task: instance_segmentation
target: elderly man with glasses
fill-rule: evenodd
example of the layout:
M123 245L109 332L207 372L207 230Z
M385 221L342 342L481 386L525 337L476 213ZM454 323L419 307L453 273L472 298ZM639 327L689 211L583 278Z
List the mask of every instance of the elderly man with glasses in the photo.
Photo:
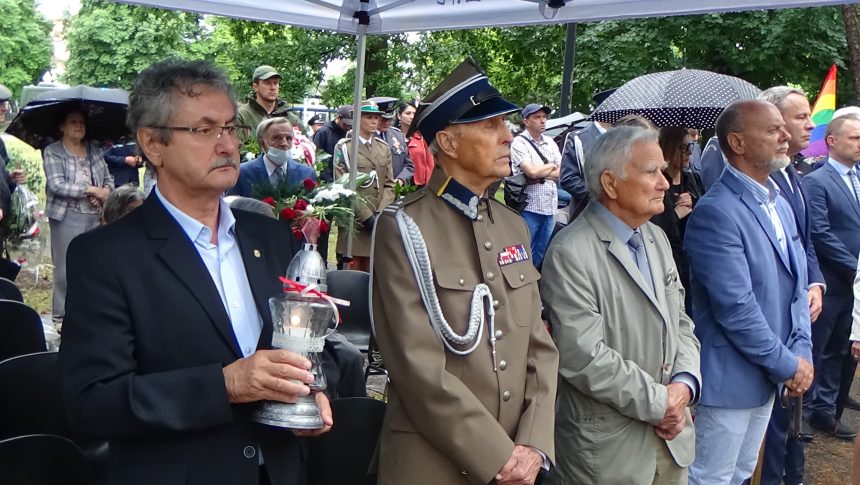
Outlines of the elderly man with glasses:
M231 210L222 199L223 192L235 184L239 173L239 143L235 101L223 72L203 62L167 61L154 64L140 73L130 96L128 123L142 152L158 173L157 187L142 206L118 221L74 239L69 249L67 310L60 356L64 399L72 425L81 432L108 438L111 447L110 484L180 483L191 484L301 484L305 478L301 440L288 431L257 425L250 418L258 400L293 402L310 391L307 385L313 380L308 359L284 350L271 350L273 325L266 299L283 290L279 280L293 256L295 241L284 226L262 215ZM326 425L321 429L294 434L314 435L327 431L333 422L325 395L316 395Z

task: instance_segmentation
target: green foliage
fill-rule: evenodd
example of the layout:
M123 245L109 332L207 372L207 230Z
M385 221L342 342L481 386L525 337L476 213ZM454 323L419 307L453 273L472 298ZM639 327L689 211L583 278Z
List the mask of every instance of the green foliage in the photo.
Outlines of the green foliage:
M352 36L298 28L276 24L233 19L212 18L213 31L210 40L214 61L227 71L241 99L251 94L251 78L253 70L259 65L266 64L275 67L282 76L280 84L281 96L289 102L299 102L322 82L325 67L331 60L345 56L355 43Z
M21 86L37 83L41 77L51 66L51 58L53 46L50 38L51 24L36 9L36 2L32 0L0 0L0 59L0 82L12 90L16 97L20 94Z
M7 145L7 152L10 158L10 162L7 167L10 171L14 169L20 169L24 170L27 176L27 187L40 198L41 202L44 203L45 191L45 179L41 157L38 151L19 141L14 142L9 138L3 138Z
M195 45L205 34L200 25L200 17L194 14L119 4L98 0L85 0L79 13L68 21L66 33L69 55L63 80L70 84L130 88L137 73L152 63L169 57L206 58L207 47Z

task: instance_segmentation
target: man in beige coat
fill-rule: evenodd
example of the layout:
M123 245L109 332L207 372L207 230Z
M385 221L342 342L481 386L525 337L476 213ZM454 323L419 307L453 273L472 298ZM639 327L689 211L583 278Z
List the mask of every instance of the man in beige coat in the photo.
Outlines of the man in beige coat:
M557 466L549 482L555 484L687 484L687 466L694 460L695 436L688 405L697 399L701 383L699 364L699 344L693 332L693 323L684 311L684 294L665 234L647 220L664 210L662 197L669 186L661 171L665 164L655 131L631 127L619 127L600 137L588 156L587 185L593 200L581 216L555 238L545 258L541 288L560 356L560 374L556 421Z
M348 228L339 227L337 246L338 263L349 263L349 269L369 272L371 234L376 217L395 199L392 157L389 145L375 135L381 112L375 102L367 100L362 103L360 125L358 129L358 139L360 143L358 153L357 172L369 175L368 181L356 189L363 200L356 205L351 260L344 259L347 250ZM354 128L346 137L338 142L335 149L335 180L350 172L350 159L356 131Z
M428 99L416 116L416 125L433 150L437 165L426 187L384 210L375 228L372 270L372 310L376 335L390 379L389 401L380 439L379 458L379 485L533 484L540 469L549 467L553 459L553 426L558 354L540 317L539 274L530 261L528 229L520 216L485 193L489 184L508 174L511 134L504 122L505 115L519 109L502 98L476 66L468 59Z

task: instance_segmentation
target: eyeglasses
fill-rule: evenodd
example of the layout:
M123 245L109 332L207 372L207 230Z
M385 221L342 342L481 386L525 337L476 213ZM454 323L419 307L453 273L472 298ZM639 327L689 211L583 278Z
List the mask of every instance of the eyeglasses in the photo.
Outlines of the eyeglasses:
M250 128L245 126L237 125L229 125L227 126L212 126L190 127L158 126L152 127L158 129L165 129L173 131L187 132L202 139L211 141L220 140L225 133L231 138L237 139L240 135L247 137L250 132Z

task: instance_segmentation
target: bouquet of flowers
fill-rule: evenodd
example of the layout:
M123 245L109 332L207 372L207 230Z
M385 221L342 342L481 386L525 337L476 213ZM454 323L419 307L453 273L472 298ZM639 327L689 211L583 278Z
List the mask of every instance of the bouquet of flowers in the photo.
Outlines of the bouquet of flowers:
M265 182L255 187L252 191L255 196L271 206L279 219L289 223L297 240L305 239L309 244L316 244L321 233L327 233L333 223L344 227L354 216L353 204L361 197L354 191L346 188L348 174L338 180L329 184L319 185L311 179L305 179L302 184L289 186L285 183L273 184ZM359 173L356 183L360 185L367 176Z

